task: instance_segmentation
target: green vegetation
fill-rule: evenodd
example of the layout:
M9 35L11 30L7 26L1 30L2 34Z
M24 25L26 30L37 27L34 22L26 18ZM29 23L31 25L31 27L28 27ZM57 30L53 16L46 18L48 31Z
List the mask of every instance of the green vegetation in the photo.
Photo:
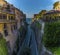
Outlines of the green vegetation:
M41 10L39 13L39 14L41 17L42 19L43 14L44 14L48 11L44 10Z
M44 32L45 30L44 34L44 38L42 39L44 39L44 43L46 47L51 46L51 47L58 46L60 45L60 22L58 21L56 22L50 22L45 24L45 28Z
M19 44L21 46L24 39L27 31L26 30L24 26L22 26L18 29L19 33L18 36L16 37L18 37L16 41L16 46L15 47L17 51L13 51L13 55L17 55L17 53L19 50Z
M24 27L22 25L19 30L19 32L23 31Z
M55 55L60 55L60 47L48 47L49 52L50 51Z
M0 55L8 55L8 52L6 44L6 40L2 38L0 40Z
M56 55L60 55L59 50L60 52L60 21L57 21L53 22L46 22L44 32L43 42L46 47L47 48L51 51Z
M21 26L18 30L19 32L18 37L16 41L16 46L15 46L18 53L19 49L19 44L21 46L24 39L27 32L27 23L26 26ZM15 52L14 54L16 54Z
M60 55L60 47L58 48L56 48L56 50L54 52L55 55Z
M27 30L27 26L21 26L19 30L18 30L20 34L20 37L24 37L26 34Z
M35 23L36 27L38 27L40 29L41 29L41 25L38 21Z

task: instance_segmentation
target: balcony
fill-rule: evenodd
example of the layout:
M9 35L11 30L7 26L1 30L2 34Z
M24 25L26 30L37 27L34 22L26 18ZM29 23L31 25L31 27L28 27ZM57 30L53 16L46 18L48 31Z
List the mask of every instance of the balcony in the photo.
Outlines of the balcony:
M5 13L14 14L14 12L15 14L14 9L9 9L5 7L0 7L0 13L3 13L1 12Z
M12 23L17 21L15 20L10 20L4 19L0 19L0 23Z

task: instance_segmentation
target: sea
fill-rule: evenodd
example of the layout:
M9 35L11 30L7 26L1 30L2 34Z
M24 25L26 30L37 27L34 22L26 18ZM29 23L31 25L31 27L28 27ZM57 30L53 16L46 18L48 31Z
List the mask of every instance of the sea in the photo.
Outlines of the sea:
M29 24L31 24L32 20L32 18L26 18L26 22Z

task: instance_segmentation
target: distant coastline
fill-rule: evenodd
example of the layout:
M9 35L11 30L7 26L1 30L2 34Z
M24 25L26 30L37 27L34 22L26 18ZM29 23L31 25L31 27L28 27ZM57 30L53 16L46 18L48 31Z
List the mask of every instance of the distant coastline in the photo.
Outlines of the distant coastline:
M31 24L32 20L32 18L26 18L26 22L29 24Z

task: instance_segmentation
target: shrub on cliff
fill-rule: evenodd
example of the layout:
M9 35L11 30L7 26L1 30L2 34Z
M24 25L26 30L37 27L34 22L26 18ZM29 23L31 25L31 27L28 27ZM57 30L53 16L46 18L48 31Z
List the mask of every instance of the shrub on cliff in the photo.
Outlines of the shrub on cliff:
M0 35L1 39L0 37L0 55L8 55L8 51L6 43L6 40L2 37L4 36Z
M27 31L25 27L23 26L21 26L19 30L20 34L21 37L25 36Z
M34 30L36 30L36 28L39 29L41 29L41 24L37 21L35 21L31 24L31 28Z
M35 25L36 25L37 28L38 26L39 30L41 28L41 24L37 21Z
M22 45L22 41L23 42L27 32L27 26L25 25L26 26L21 26L18 31L19 31L17 40L16 41L17 52L19 49L19 47ZM20 45L20 46L19 46L19 45Z
M60 21L55 21L57 22L48 22L45 24L44 35L43 40L46 47L55 47L60 46Z

